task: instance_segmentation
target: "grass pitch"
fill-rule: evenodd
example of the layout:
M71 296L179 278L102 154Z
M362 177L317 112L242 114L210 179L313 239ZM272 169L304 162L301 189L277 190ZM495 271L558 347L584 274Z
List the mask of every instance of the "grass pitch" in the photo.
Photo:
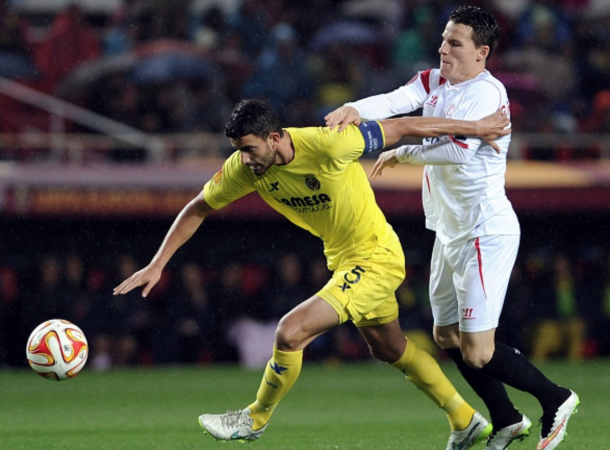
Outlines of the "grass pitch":
M96 373L86 370L74 379L62 382L46 381L30 371L0 371L0 450L86 450L225 449L242 444L217 442L202 433L196 420L202 412L221 412L246 406L253 398L260 382L261 371L248 371L232 366L219 367L132 369ZM390 366L374 363L330 367L305 362L300 379L277 409L270 426L261 440L249 445L249 449L298 450L326 449L331 450L432 450L445 448L449 427L442 411ZM579 413L570 422L568 439L559 447L563 450L609 449L610 431L608 424L610 413L610 361L602 360L576 364L552 363L541 366L542 370L556 381L577 391L582 401ZM443 364L443 369L465 398L487 415L486 410L450 364ZM511 390L511 395L518 407L535 422L541 414L538 404L526 394ZM535 449L540 428L534 425L531 438L511 446L511 450Z

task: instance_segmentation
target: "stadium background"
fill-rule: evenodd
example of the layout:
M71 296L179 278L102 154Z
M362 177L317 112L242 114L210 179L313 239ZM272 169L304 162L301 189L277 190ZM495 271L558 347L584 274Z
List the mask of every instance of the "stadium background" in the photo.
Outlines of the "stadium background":
M321 125L324 114L346 101L395 88L408 81L416 70L438 66L436 51L447 16L457 1L209 1L63 1L5 0L0 2L0 234L0 367L23 367L25 339L38 322L54 317L70 319L82 327L92 344L88 370L104 371L114 367L190 363L207 365L230 361L257 368L267 357L274 324L290 307L315 292L327 279L319 241L286 222L252 195L210 218L199 232L172 260L162 281L146 302L134 295L112 298L112 287L151 258L177 212L217 170L230 150L221 130L234 102L246 97L264 97L278 109L285 126ZM488 66L508 87L514 128L506 188L522 222L522 246L502 319L502 337L540 361L550 357L579 360L609 356L610 292L609 224L610 178L610 6L595 0L470 1L494 10L502 26L504 38ZM431 323L426 291L427 264L433 236L424 229L419 192L421 169L401 166L373 183L380 205L401 237L407 256L408 281L398 292L403 326L424 343L429 343ZM370 358L355 331L346 325L313 342L306 357L332 363Z

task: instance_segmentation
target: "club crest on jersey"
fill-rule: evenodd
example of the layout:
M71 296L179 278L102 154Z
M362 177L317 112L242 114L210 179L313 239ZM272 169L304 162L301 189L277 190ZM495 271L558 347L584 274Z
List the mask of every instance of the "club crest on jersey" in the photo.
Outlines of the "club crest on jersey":
M445 113L445 117L447 118L451 118L455 110L455 105L453 104L446 109Z
M313 174L308 174L310 175L306 175L305 183L309 189L316 191L320 189L321 185L319 181Z

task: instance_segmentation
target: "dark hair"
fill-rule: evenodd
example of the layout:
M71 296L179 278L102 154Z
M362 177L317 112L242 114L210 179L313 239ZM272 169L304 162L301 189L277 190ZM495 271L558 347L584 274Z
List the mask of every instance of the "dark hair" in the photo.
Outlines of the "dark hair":
M490 50L486 58L489 58L497 46L499 38L500 30L499 26L494 16L487 11L479 7L473 6L460 6L451 13L449 20L457 24L462 24L472 28L472 36L475 46L479 48L484 45L488 46Z
M282 130L279 119L276 113L270 105L262 100L252 99L248 99L240 102L236 105L232 112L229 120L225 127L225 136L231 138L238 139L250 134L254 135L261 138L266 138L270 133L275 132L282 134Z

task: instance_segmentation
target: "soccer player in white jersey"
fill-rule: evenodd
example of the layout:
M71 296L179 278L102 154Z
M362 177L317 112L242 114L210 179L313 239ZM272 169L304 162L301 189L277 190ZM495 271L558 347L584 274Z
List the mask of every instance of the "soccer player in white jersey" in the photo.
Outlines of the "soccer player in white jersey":
M350 320L356 325L375 357L392 364L446 413L452 429L447 449L466 450L490 435L492 426L462 398L442 372L437 362L405 337L398 323L398 306L394 293L404 278L404 255L398 238L376 203L369 181L359 161L360 155L398 142L404 135L439 136L453 132L477 135L482 123L432 118L388 120L347 127L341 134L326 127L292 128L282 129L278 117L268 104L258 100L245 100L236 106L224 131L236 150L204 188L179 214L149 265L134 274L114 289L114 295L124 294L141 285L145 297L159 280L162 270L176 250L189 239L212 210L221 208L254 191L275 210L296 224L322 239L329 269L334 272L326 286L285 315L278 325L272 357L266 367L255 400L245 408L224 414L202 414L199 419L202 428L218 440L254 441L263 434L276 407L297 380L301 370L304 348L314 339L328 330ZM508 122L507 116L495 111L485 123L500 136ZM494 129L496 119L502 125Z
M542 407L541 434L536 450L552 450L561 443L569 420L580 402L576 393L551 382L517 350L494 340L511 272L518 252L520 229L517 217L505 193L506 158L510 139L508 135L497 141L501 151L497 152L479 139L454 135L423 140L423 145L409 145L382 153L373 168L371 176L381 175L384 169L402 163L424 165L422 191L427 227L437 233L431 260L430 295L434 320L434 338L457 365L463 376L488 407L495 430L487 442L486 450L503 450L516 440L526 438L532 422L516 409L507 395L503 383L536 396ZM494 17L482 8L464 5L452 12L446 25L439 50L441 68L419 72L410 82L394 91L347 104L326 116L326 124L341 130L350 123L360 124L361 118L378 119L409 113L423 107L423 116L475 120L499 108L510 109L505 87L485 69L486 61L498 43L499 28Z

